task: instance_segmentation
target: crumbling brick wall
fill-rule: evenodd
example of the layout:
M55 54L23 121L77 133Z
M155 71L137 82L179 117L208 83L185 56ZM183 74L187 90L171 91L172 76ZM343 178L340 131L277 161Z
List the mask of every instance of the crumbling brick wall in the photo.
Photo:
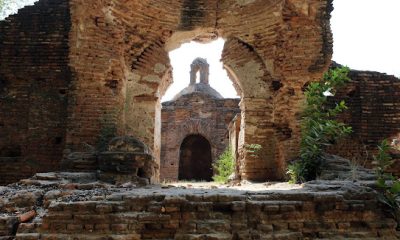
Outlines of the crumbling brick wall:
M341 100L345 100L348 108L339 118L352 127L353 131L350 137L340 141L338 144L330 148L330 152L334 153L372 168L372 155L377 153L377 145L384 139L388 139L390 143L395 138L400 139L400 79L390 75L376 72L352 70L349 75L352 81L339 90L334 98L329 99L332 104ZM400 156L399 152L393 151L393 157L397 160L392 170L400 175Z
M154 191L125 191L121 193L108 195L107 199L91 201L52 201L44 213L42 222L21 224L18 228L17 238L58 239L68 238L85 239L98 238L105 235L115 239L321 239L396 239L396 222L392 219L385 216L383 208L377 201L374 193L366 191L360 192L354 191L354 186L350 186L348 191L328 191L319 189L314 192L298 191L288 192L284 191L276 192L228 191L214 192L207 190L198 190L194 192L189 192L181 189L173 193ZM0 223L5 222L8 217L2 217ZM340 190L344 188L339 186Z
M242 147L240 173L246 180L277 180L282 178L286 161L298 154L300 130L298 121L299 105L303 98L301 88L306 82L318 80L329 65L332 52L332 38L329 23L332 0L281 0L271 1L207 0L185 1L149 0L141 1L79 0L60 1L41 0L33 7L27 7L18 14L1 23L1 61L0 72L3 82L19 83L13 105L2 101L2 111L5 132L21 145L22 153L37 162L36 171L53 169L59 162L64 148L73 151L82 151L82 145L96 146L114 135L128 135L137 137L152 149L157 160L160 156L160 130L161 114L160 99L171 81L168 52L178 47L182 42L216 36L226 39L223 61L242 94L242 145L256 143L263 145L260 157L252 158ZM1 137L2 143L9 142L10 137ZM26 121L16 122L17 115ZM14 122L16 127L12 127L6 121Z
M167 53L187 40L205 39L209 36L218 36L226 39L222 60L242 98L241 109L242 120L239 140L239 174L246 180L275 180L283 178L286 161L298 155L300 136L299 116L301 111L300 104L304 98L302 89L307 82L319 80L329 65L332 52L332 37L329 25L332 0L304 0L249 1L229 0L164 1L156 0L115 2L110 0L41 0L33 6L26 7L0 23L0 163L8 166L0 168L2 183L28 176L33 172L57 169L63 150L80 151L83 145L91 145L100 148L99 144L116 135L129 135L136 136L152 149L157 160L160 155L161 106L160 99L171 82L171 67ZM399 137L399 80L394 77L370 72L352 72L353 81L347 88L354 88L341 96L348 99L351 110L343 116L355 129L349 141L336 150L349 159L360 155L365 145L369 153L381 139ZM249 156L244 146L255 143L263 146L259 157Z
M65 0L41 0L33 6L28 6L22 9L15 15L10 16L0 23L0 166L0 184L9 183L28 176L37 171L47 171L57 169L64 149L66 130L67 108L71 72L68 66L69 56L68 37L71 25L69 10L69 2Z

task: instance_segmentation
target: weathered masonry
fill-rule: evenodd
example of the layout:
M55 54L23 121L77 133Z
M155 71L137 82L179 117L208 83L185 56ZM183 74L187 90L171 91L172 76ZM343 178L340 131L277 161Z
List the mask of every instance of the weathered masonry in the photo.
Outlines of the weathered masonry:
M40 178L55 177L50 174L36 176L39 180L30 180L35 184L35 188L6 189L5 194L0 196L10 202L7 208L0 205L0 210L25 212L30 210L33 204L43 204L37 208L45 214L30 222L18 224L18 216L10 214L0 216L0 235L7 239L77 239L81 240L90 239L200 239L275 239L279 240L298 239L396 239L396 221L385 216L384 211L377 202L375 193L369 188L350 182L333 183L320 185L307 183L302 189L287 191L241 191L233 189L218 190L190 189L149 189L93 188L97 184L82 184L78 189L71 191L58 191L40 188ZM19 198L9 192L19 192ZM56 180L51 183L57 184Z
M182 42L191 40L208 41L218 36L226 39L222 60L241 96L241 104L243 131L243 143L256 143L263 146L263 152L259 159L248 157L241 144L240 173L243 179L261 180L281 178L286 160L296 155L298 150L299 132L297 117L299 110L297 106L303 97L301 88L305 82L318 80L329 65L332 49L329 22L332 5L329 1L311 0L296 1L270 0L245 1L231 0L164 1L156 0L137 1L85 0L41 0L33 6L24 8L19 14L10 17L0 23L1 60L0 75L2 83L1 118L1 127L4 134L0 140L0 149L12 149L2 152L2 157L12 157L14 166L20 161L27 176L32 172L56 169L65 148L69 151L83 151L86 145L98 146L100 141L111 136L132 135L141 140L150 147L159 162L160 156L161 110L160 98L172 80L168 52L178 47ZM279 130L283 128L292 130L290 136L280 137Z
M222 36L226 41L221 59L240 97L240 113L231 124L230 135L237 154L237 173L242 180L282 180L287 161L298 155L300 132L299 122L304 88L309 82L319 80L331 63L332 39L329 22L332 0L59 0L40 0L33 6L26 7L0 23L0 185L13 182L41 171L33 177L0 188L0 239L303 239L398 239L395 222L385 206L378 201L377 193L364 181L314 181L286 190L268 190L267 184L261 183L261 191L241 186L216 189L186 188L158 185L140 186L159 181L163 174L180 178L176 168L166 168L161 161L161 98L172 81L169 52L189 40L206 42ZM399 135L398 78L373 73L352 74L353 82L337 96L347 97L351 112L343 116L356 129L351 140L358 139L371 145L383 138L392 138ZM213 141L220 136L208 136L201 125L189 124L187 129L198 129L182 137L181 149L188 150L196 143L212 153ZM198 70L203 72L200 84L207 86L206 70L200 62L195 62L192 75ZM256 156L245 149L253 144L262 145ZM236 107L239 100L225 100L229 107ZM200 92L193 97L199 100L204 99ZM183 94L175 103L189 96ZM345 167L349 174L349 160Z
M57 170L64 154L96 148L99 152L111 138L118 136L133 136L148 145L159 167L161 141L161 107L160 100L172 80L168 52L188 40L209 41L222 36L226 41L221 59L241 97L241 129L238 144L238 171L241 179L258 180L278 180L283 178L286 161L298 155L300 130L299 124L300 106L304 96L301 88L308 82L318 80L329 66L332 52L332 36L329 23L332 1L328 0L180 0L173 1L158 0L41 0L33 6L26 7L0 23L0 141L1 183L11 182L30 175L35 172ZM263 147L257 157L249 155L245 148L251 144L259 144ZM155 173L159 178L159 168Z

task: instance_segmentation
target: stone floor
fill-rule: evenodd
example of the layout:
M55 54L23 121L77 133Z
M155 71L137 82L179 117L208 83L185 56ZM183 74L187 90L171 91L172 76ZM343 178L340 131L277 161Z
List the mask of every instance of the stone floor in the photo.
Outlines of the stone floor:
M373 182L341 181L316 181L301 185L292 185L285 183L242 183L235 185L218 185L214 183L172 183L139 187L129 183L117 186L95 181L95 173L38 173L33 177L8 186L0 187L0 239L398 239L395 222L376 199L376 192L368 186Z

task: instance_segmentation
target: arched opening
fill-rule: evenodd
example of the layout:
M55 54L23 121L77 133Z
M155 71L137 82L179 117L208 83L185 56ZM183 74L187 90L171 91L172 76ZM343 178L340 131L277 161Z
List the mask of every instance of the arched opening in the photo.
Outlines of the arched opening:
M224 68L223 63L221 60L225 40L221 38L218 38L206 43L202 43L192 40L175 47L174 49L168 51L169 60L172 67L172 78L173 80L162 96L159 96L162 98L161 102L171 101L179 92L190 84L206 83L216 90L225 98L240 98L241 94L240 89L236 88L232 79L230 79L229 74ZM193 62L196 58L205 59L209 68L205 69L201 67L201 62ZM201 76L207 77L201 80Z
M179 170L179 180L186 180L207 181L211 181L213 173L212 167L212 163L211 146L207 139L200 135L188 135L183 141L180 147Z

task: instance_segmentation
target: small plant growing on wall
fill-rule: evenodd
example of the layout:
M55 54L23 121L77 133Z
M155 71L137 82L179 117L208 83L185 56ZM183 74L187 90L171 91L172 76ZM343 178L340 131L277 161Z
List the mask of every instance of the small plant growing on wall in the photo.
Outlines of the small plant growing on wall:
M394 176L390 173L386 173L388 169L394 162L389 152L391 148L387 140L383 140L378 147L378 154L375 156L373 156L374 160L373 163L374 163L377 176L377 180L376 183L379 190L378 200L385 205L390 208L390 213L399 224L400 222L400 180Z
M253 157L257 157L259 153L260 149L261 151L262 146L258 144L245 144L245 148L247 153L249 153L249 155Z
M341 68L332 69L325 73L323 79L319 82L311 83L307 88L305 92L306 99L301 124L302 135L301 137L300 160L289 165L287 172L290 178L290 182L297 183L312 180L316 178L319 172L322 159L322 155L327 146L335 143L338 139L351 133L351 128L340 122L335 119L337 115L347 109L346 105L344 101L339 102L335 107L327 107L328 96L333 96L338 88L342 86L350 80L348 76L349 68L343 67Z
M213 177L213 181L221 183L226 183L231 175L234 173L235 166L234 159L231 148L227 148L219 157L217 161L213 164L213 167L216 173Z
M287 169L287 173L289 177L289 183L294 184L302 182L306 181L305 180L302 174L303 170L301 169L304 167L302 162L298 161L296 161L288 165Z

